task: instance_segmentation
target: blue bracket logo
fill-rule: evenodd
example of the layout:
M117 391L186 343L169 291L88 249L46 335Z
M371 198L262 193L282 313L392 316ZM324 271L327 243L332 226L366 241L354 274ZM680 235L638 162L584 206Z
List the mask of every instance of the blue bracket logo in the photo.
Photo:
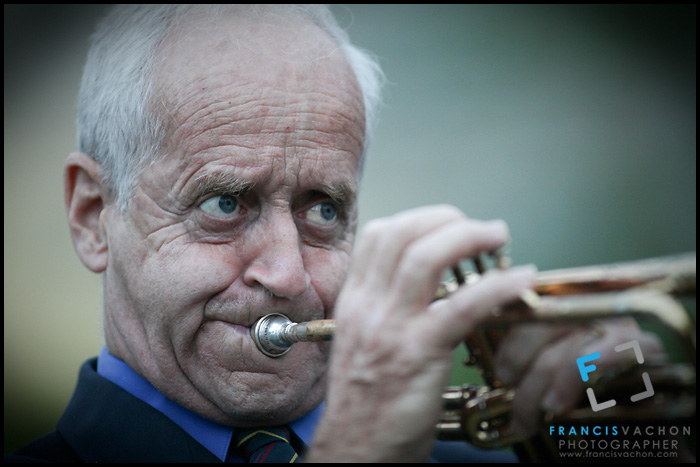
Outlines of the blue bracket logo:
M580 357L576 360L582 381L587 382L589 378L588 374L594 372L597 368L595 364L586 365L590 362L601 358L600 352L596 352ZM596 398L592 388L588 388L586 391L592 410L596 412L615 406L617 402L613 399L599 403ZM654 390L647 372L643 372L642 377L645 387L644 391L630 397L631 402L635 402L654 396ZM638 341L634 340L619 345L614 348L616 352L632 349L639 364L644 364L644 359Z

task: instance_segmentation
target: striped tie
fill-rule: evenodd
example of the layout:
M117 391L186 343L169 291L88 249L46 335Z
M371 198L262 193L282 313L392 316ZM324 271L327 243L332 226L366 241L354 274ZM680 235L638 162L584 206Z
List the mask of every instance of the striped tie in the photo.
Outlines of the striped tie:
M288 429L281 427L273 428L237 429L234 434L234 439L236 450L243 459L251 463L292 463L297 461L298 455L294 448L291 446L289 440L290 434Z

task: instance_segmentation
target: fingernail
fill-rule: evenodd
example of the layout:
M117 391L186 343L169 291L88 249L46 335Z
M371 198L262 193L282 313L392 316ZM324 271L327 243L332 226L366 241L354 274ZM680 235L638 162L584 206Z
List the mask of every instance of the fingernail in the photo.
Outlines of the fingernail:
M523 265L513 267L511 270L516 276L519 279L527 280L530 284L534 284L534 281L536 276L537 270L536 266L531 264Z
M524 265L520 265L513 268L515 270L522 274L535 275L537 272L537 266L534 264L526 264Z

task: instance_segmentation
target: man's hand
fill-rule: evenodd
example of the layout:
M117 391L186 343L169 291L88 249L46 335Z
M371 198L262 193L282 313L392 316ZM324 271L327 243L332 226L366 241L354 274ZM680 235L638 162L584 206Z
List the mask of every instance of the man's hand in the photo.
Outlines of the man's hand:
M607 370L627 364L637 364L634 355L629 352L618 353L613 350L617 345L636 340L639 344L645 359L660 361L666 357L663 345L657 335L641 331L635 320L631 318L620 318L596 322L591 326L585 325L577 326L573 325L559 326L536 324L515 328L502 342L496 357L497 377L504 383L517 389L513 405L513 418L512 427L516 433L523 437L529 437L535 433L542 418L542 412L559 414L581 405L581 401L585 394L584 384L576 363L577 358L597 352L602 356L595 361L597 372L603 373Z
M350 272L334 309L337 328L334 338L326 410L306 461L421 461L427 459L434 439L436 422L441 412L441 396L450 368L452 351L474 327L496 307L512 302L534 284L534 271L531 267L489 272L475 285L460 289L446 299L434 302L434 296L443 272L458 261L500 248L509 238L507 226L501 221L484 222L470 219L449 205L416 209L368 224L357 245Z

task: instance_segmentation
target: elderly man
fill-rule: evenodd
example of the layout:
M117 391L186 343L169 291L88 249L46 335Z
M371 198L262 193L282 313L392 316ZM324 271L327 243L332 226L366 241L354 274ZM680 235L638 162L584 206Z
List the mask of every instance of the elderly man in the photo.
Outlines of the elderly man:
M426 461L436 447L434 428L453 349L492 308L512 302L534 284L533 268L514 268L487 274L480 282L436 303L432 300L442 271L461 259L495 249L509 240L507 227L502 221L476 221L447 206L424 207L371 223L355 245L360 180L382 76L371 60L349 43L326 9L318 6L159 6L118 7L100 24L88 59L81 91L79 117L80 151L68 156L64 174L67 214L75 249L87 268L103 275L105 350L82 368L76 393L54 432L18 452L26 459L68 461L241 461L257 449L246 445L256 430L283 438L309 461ZM576 401L570 390L578 375L557 373L557 366L537 364L552 336L504 346L502 372L513 384L524 383L515 421L527 432L541 407L564 408ZM333 344L300 344L278 360L259 353L249 333L254 321L271 312L283 313L298 322L334 316L339 328ZM557 350L591 345L589 334L573 333ZM258 457L272 459L277 448L267 447ZM616 331L621 338L636 330L622 327Z

